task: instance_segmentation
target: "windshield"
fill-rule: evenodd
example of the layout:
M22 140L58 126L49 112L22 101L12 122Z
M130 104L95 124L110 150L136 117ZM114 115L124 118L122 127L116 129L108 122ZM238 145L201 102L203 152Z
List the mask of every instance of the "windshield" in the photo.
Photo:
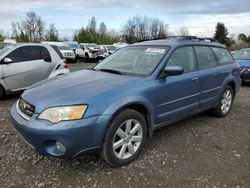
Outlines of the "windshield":
M14 47L12 46L6 46L6 47L0 50L0 56L7 52L8 51L12 48Z
M116 51L117 49L117 47L113 46L107 46L108 51Z
M58 49L61 50L71 50L71 48L67 46L58 46Z
M95 44L86 44L86 47L89 48L100 48Z
M119 50L104 60L93 69L96 70L109 70L116 71L120 73L125 75L144 76L150 75L156 68L169 49L169 47L162 47L137 46L133 47L126 47Z
M238 51L233 55L236 60L250 60L250 49L245 49Z

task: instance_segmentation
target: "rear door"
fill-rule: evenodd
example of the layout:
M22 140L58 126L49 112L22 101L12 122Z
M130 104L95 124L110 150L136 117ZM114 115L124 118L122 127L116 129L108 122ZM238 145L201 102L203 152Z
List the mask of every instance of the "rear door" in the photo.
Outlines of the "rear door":
M217 104L219 92L221 88L225 78L225 72L222 66L219 66L215 56L210 47L204 46L194 46L198 67L198 72L200 79L201 88L200 103L200 108L203 109L208 109L216 105Z
M49 73L49 69L51 65L51 57L48 51L45 47L37 46L24 46L16 49L6 56L12 60L12 63L6 64L3 65L3 69L4 77L7 87L12 91L23 89L24 89L39 81L40 81L48 77Z
M157 123L161 123L178 119L182 118L187 115L197 112L199 109L200 82L200 80L196 73L196 65L194 52L192 47L188 46L186 47L182 47L175 50L170 57L166 65L167 66L176 66L176 65L184 67L184 72L182 75L174 76L170 76L166 78L160 79L156 81L157 87L156 93L157 101L156 113L157 115Z

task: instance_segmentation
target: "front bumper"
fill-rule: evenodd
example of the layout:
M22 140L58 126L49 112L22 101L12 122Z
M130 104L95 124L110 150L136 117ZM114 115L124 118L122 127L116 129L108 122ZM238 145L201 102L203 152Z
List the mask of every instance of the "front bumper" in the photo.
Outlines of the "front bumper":
M16 105L13 105L11 109L11 119L14 126L23 139L25 143L43 155L58 156L70 158L75 156L79 154L85 154L96 153L100 152L101 147L102 143L106 130L110 117L110 115L101 115L75 121L69 121L61 122L57 124L53 125L47 121L38 120L36 115L29 120L23 119L18 113L16 109ZM55 145L56 142L60 142L65 146L66 150L64 153L61 153L56 150Z

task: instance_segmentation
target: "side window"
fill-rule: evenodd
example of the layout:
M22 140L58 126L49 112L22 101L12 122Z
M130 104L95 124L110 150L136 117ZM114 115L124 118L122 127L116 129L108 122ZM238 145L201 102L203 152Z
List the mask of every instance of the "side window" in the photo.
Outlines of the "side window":
M196 52L198 64L198 68L200 69L204 69L214 67L218 65L214 55L213 54L209 47L203 46L196 46L194 47Z
M8 55L6 56L12 60L12 63L23 62L23 61L27 61L27 56L26 56L28 52L28 51L27 47L22 47L18 48L13 51Z
M167 63L167 66L182 66L184 70L184 72L190 72L195 70L196 68L195 60L194 56L194 52L192 47L183 47L176 49L172 54L170 58Z
M40 51L40 47L38 46L29 46L25 48L29 49L27 50L29 51L25 54L27 58L26 57L26 61L38 60L41 59Z
M230 64L234 63L234 61L232 57L226 49L222 48L220 48L212 47L213 52L215 53L217 58L218 58L219 62L219 64Z
M51 57L49 51L44 47L40 47L40 54L41 52L40 56L41 54L41 59L45 60L47 62L51 62Z

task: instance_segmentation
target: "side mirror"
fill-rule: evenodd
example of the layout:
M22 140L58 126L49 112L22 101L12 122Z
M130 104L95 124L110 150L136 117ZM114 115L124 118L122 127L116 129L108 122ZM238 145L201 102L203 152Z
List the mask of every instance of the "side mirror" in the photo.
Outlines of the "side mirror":
M4 57L3 64L8 64L12 63L12 59L11 59L7 57L5 59Z
M164 72L166 76L174 76L183 74L184 70L183 67L179 66L166 66Z

